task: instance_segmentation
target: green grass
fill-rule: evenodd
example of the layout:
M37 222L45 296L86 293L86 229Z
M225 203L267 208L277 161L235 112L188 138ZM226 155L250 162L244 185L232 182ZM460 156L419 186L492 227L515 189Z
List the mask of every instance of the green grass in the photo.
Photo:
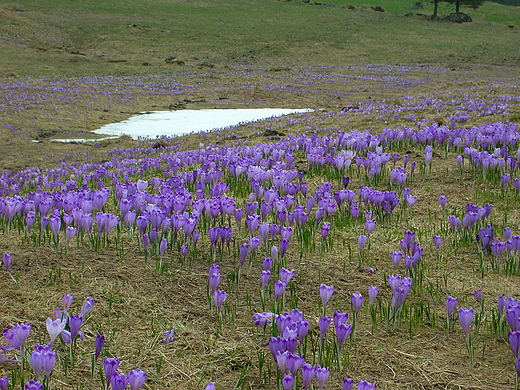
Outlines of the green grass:
M24 26L11 26L6 22L0 31L15 38L16 44L2 44L5 55L0 61L1 68L23 74L92 74L93 69L99 74L149 73L149 69L142 67L143 62L159 66L167 56L175 55L184 61L210 60L221 64L244 63L279 66L283 64L289 66L305 63L320 65L335 65L349 63L441 63L457 61L469 62L494 63L498 60L517 64L520 58L517 29L507 25L519 25L519 12L512 12L515 8L487 2L481 9L471 12L476 22L462 25L402 16L409 11L409 2L382 1L372 4L361 1L337 0L329 2L344 6L350 4L363 8L352 11L344 8L281 1L223 0L189 2L171 1L157 1L152 5L133 0L124 2L50 1L27 0L22 4L9 1L3 6L9 10L17 10L16 14L26 22ZM389 12L382 13L369 10L370 5L379 5ZM424 14L430 14L430 4L425 4ZM441 5L439 13L443 14L447 6ZM20 52L20 44L29 49Z

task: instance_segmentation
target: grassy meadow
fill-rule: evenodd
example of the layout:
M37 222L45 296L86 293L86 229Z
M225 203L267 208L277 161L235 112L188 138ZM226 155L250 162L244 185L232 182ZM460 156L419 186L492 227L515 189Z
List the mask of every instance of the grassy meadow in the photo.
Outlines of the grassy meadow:
M8 0L0 4L0 143L0 255L0 328L5 329L0 345L0 389L212 389L304 389L391 389L518 389L518 349L520 337L520 177L519 8L487 2L477 10L461 9L472 16L473 23L457 24L428 18L434 7L426 2L423 9L410 9L411 1L331 0L323 3L267 0L158 1ZM96 138L92 130L146 111L254 107L310 108L314 111L180 137L142 140L126 137L98 142L62 144L53 138ZM453 7L440 2L439 17L449 14Z

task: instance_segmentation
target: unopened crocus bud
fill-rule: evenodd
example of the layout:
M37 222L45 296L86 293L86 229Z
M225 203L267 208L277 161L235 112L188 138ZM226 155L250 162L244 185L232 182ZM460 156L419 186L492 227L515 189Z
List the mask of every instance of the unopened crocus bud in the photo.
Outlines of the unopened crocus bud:
M271 258L275 260L278 258L278 248L276 246L272 246L271 251Z
M5 253L3 256L3 260L4 266L5 266L8 273L12 273L11 272L12 254L10 253Z
M159 252L160 257L162 258L167 248L168 242L168 240L166 239L162 239L160 243Z
M475 290L474 291L474 296L477 301L477 302L481 303L482 301L482 291L479 289Z
M367 236L365 235L360 235L358 238L358 248L360 251L363 250L364 247L367 241Z
M505 301L503 296L501 293L498 298L497 304L499 313L500 316L504 315L503 314L505 305Z
M95 345L95 362L98 359L105 342L105 339L103 334L98 334L96 338Z
M370 286L368 290L369 300L371 305L374 305L378 294L378 288L375 286Z

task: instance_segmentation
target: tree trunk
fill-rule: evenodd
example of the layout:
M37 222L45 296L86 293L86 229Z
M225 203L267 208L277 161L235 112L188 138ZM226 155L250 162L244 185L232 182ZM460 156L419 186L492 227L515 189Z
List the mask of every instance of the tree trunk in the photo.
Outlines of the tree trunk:
M437 16L438 8L438 4L439 0L434 0L434 9L433 13L432 18L436 18Z
M456 10L455 10L458 14L460 7L460 1L456 1Z

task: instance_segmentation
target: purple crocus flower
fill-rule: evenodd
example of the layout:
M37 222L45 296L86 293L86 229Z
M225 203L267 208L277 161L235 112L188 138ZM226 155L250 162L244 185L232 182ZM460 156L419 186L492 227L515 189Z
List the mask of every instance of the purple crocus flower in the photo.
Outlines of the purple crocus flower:
M463 329L466 335L470 334L469 333L470 327L472 322L474 318L474 310L471 308L461 308L458 313L459 315L459 319L461 326Z
M358 314L362 306L363 302L363 297L361 293L360 292L356 292L352 294L351 298L351 302L356 315Z
M300 369L304 362L304 357L299 355L298 353L290 353L287 357L287 367L290 373L296 376L297 373L299 369Z
M81 310L81 314L80 314L82 318L86 318L86 317L91 311L95 301L94 300L93 298L89 297L87 297L84 301Z
M283 259L288 249L289 244L289 240L287 239L282 238L280 241L279 245L280 247L280 255ZM273 258L275 257L273 256L272 256Z
M358 247L359 251L362 251L367 241L367 236L363 235L360 235L358 238Z
M261 273L260 278L261 280L262 290L264 290L270 280L271 274L270 270L262 270Z
M520 331L510 331L508 335L508 342L509 340L510 347L515 358L516 360L519 356L520 342Z
M3 376L5 377L0 377L0 390L6 390L8 389L9 379L7 376Z
M504 310L505 305L505 301L503 296L504 295L500 294L497 301L497 304L500 317L502 317Z
M43 353L39 351L33 351L30 358L30 363L34 373L36 380L40 380L41 373L43 369L43 362L42 355Z
M210 382L210 384L209 382L205 388L205 390L215 390L215 384L214 382Z
M478 303L481 303L482 301L482 291L480 289L476 289L475 291L474 289L474 296Z
M323 307L325 308L334 291L334 286L328 286L324 284L321 284L320 287L320 295L322 302Z
M295 274L295 270L292 270L290 271L285 268L282 267L280 270L280 280L284 281L288 283L291 281Z
M437 250L439 250L440 245L444 243L444 239L439 236L434 236L433 238L433 242L436 249Z
M330 325L331 321L331 317L329 316L320 317L320 318L318 322L320 333L320 341L324 341L323 340L328 329Z
M8 273L12 273L11 272L12 254L10 253L7 253L3 254L3 262L5 266Z
M209 269L208 274L210 277L212 274L219 273L220 273L220 266L216 264L212 264Z
M253 321L255 326L263 326L267 324L268 323L272 323L273 319L276 315L274 313L268 312L264 312L262 313L255 313L253 316Z
M12 329L4 329L3 334L5 340L11 347L7 347L1 348L5 350L17 349L23 352L24 346L27 339L29 335L31 327L30 323L21 324L17 324L12 327Z
M367 237L370 237L371 233L372 233L376 226L376 222L374 219L370 219L365 222L365 226L367 233Z
M279 280L274 284L274 289L275 299L276 303L284 293L287 285L287 282L285 281Z
M342 384L342 390L352 390L353 388L353 379L349 378L350 377L345 377Z
M62 301L63 315L66 316L69 308L71 307L74 298L74 294L72 293L68 293L70 294L64 294L62 298Z
M345 312L344 313L339 310L338 310L334 313L333 318L333 322L335 327L337 328L340 324L344 324L347 322L348 318L348 314L349 313Z
M341 351L342 346L345 341L350 335L352 331L353 325L351 324L347 325L343 323L335 327L337 340L338 344L338 349Z
M221 281L221 274L219 273L214 273L209 276L209 283L211 295L213 295Z
M165 336L163 338L162 343L166 344L170 343L174 341L174 337L175 331L173 328L172 330L163 332Z
M323 368L319 366L317 366L316 371L316 377L318 384L318 386L320 390L324 388L325 383L329 377L330 373L330 369L328 368Z
M394 268L394 272L396 270L402 258L402 252L398 251L394 251L391 253L391 257Z
M359 382L358 386L358 390L376 390L376 383L375 381L372 385L370 382L362 380L362 381Z
M302 366L302 373L303 385L304 389L308 389L312 380L314 377L316 373L316 367L308 363L304 363Z
M213 297L214 303L220 314L221 310L221 307L223 303L226 299L227 297L227 293L223 290L216 290L213 295Z
M124 373L120 373L116 371L114 371L111 376L110 379L112 387L113 390L124 390L126 387L128 383L126 375Z
M282 379L282 386L284 390L290 390L293 388L294 382L294 375L292 374L286 374L288 375L284 375Z
M95 361L97 361L105 342L105 339L103 334L98 334L96 338L95 345Z
M130 386L130 390L137 390L141 388L144 384L146 380L146 373L140 369L136 369L131 371L128 373L127 381Z
M56 351L44 351L46 352L42 352L43 372L44 371L47 378L50 378L51 375L53 370L56 363L56 357L57 359Z
M264 270L271 270L273 263L273 259L271 257L267 257L263 259L263 264Z
M110 387L111 383L112 374L117 371L118 367L119 369L120 359L118 358L109 358L105 356L104 361L104 370L106 383L106 387L107 389Z
M458 298L453 298L455 297L448 296L446 300L446 306L447 314L448 318L449 318L456 307L458 303Z
M369 300L371 305L374 305L378 294L378 288L375 286L370 285L368 290Z
M26 382L24 386L24 390L43 390L43 384L33 380L29 380L31 381Z
M83 317L82 317L78 315L74 315L70 317L69 322L69 327L71 335L71 340L74 340L77 335L80 334L80 335L83 340L83 334L79 330L83 322Z
M52 344L54 341L61 333L65 328L66 324L66 320L56 319L54 321L50 318L47 318L46 323L46 327L50 337L51 341Z
M240 248L240 266L241 268L244 264L248 254L249 250L249 246L247 243L243 243Z

